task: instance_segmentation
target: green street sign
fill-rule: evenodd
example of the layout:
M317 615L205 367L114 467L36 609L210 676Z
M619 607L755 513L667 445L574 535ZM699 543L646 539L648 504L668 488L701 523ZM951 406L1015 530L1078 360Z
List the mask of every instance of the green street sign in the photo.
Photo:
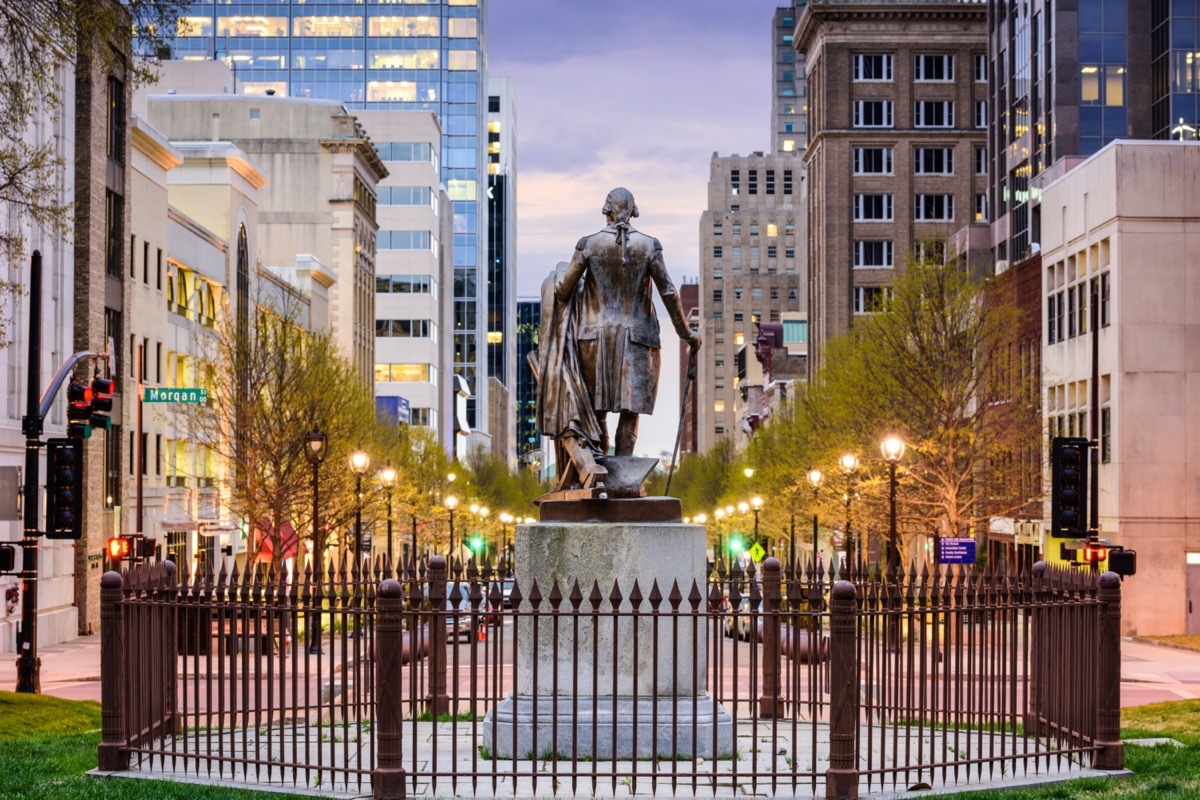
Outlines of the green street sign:
M765 550L760 543L756 542L750 547L748 552L755 563L761 563L766 554Z
M143 402L150 403L177 403L206 404L208 400L208 390L204 388L170 388L146 387L143 392Z

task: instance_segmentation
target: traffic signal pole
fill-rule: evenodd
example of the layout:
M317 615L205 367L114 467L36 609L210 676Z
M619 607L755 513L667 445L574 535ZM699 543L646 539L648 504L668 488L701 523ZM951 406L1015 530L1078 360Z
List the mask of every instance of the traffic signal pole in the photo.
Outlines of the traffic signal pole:
M29 302L30 313L29 342L27 368L27 412L21 424L26 441L22 512L23 516L22 560L22 622L18 640L17 679L16 692L40 694L40 661L37 656L37 639L36 630L38 590L37 566L39 553L38 504L39 469L38 454L44 418L39 412L41 315L42 257L39 250L34 250L31 260Z
M15 690L21 693L40 693L40 661L37 654L38 567L40 530L39 525L38 490L41 483L38 451L43 445L41 438L45 418L61 386L77 363L86 358L109 358L109 368L111 373L113 343L110 338L107 353L83 351L74 354L61 365L39 399L41 354L42 258L40 251L34 250L31 259L29 299L29 342L27 366L27 410L22 420L22 432L26 438L25 465L22 492L23 535L22 542L22 622L18 637L17 682Z

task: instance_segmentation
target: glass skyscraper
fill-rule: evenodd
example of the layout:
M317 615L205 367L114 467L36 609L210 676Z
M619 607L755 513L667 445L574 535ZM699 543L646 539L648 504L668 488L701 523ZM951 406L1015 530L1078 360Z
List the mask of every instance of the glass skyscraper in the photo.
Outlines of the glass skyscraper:
M222 59L233 68L237 92L342 100L348 108L427 110L436 114L441 124L441 175L453 205L454 311L453 370L465 378L472 393L467 402L467 419L472 428L487 428L485 346L480 340L484 332L487 240L486 177L486 47L487 0L344 0L340 2L202 2L195 2L181 20L171 57L177 59Z

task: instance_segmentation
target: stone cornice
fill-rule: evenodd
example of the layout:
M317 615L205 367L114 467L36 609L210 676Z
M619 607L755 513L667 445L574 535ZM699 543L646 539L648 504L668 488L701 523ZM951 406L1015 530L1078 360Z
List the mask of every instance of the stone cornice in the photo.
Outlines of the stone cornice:
M802 53L807 51L820 28L831 23L853 24L872 23L889 23L915 26L925 23L981 24L980 35L986 36L987 3L946 0L939 2L922 2L915 0L896 2L881 2L869 0L848 0L824 1L816 0L808 3L797 25L795 37L795 48Z

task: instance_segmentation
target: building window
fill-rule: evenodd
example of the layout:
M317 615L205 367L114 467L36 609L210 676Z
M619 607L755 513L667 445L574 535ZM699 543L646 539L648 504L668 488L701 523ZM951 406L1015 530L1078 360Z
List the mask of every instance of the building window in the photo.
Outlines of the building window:
M1112 455L1111 414L1111 408L1105 407L1100 410L1100 454L1102 463L1111 463Z
M936 100L915 101L914 108L914 127L925 128L933 127L940 128L952 128L954 124L954 105L952 101Z
M779 288L776 286L772 286L769 291L769 295L770 299L775 300L779 300Z
M750 169L748 172L748 183L747 181L748 194L752 195L756 195L758 191L758 173L757 169Z
M713 269L712 274L712 279L715 281L719 281L723 280L723 269Z
M893 268L894 264L893 251L893 242L889 240L863 240L854 242L854 260L853 267L858 268Z
M740 170L734 169L730 171L730 195L738 195L740 191Z
M375 320L375 327L376 338L435 338L436 327L429 320L421 319L402 319L400 320Z
M400 250L429 250L437 254L437 240L429 231L413 230L379 230L377 234L376 245L379 250L393 249Z
M740 301L744 299L744 287L735 287L733 290L733 296L735 301Z
M853 151L853 169L855 175L893 175L894 150L890 147L855 147Z
M889 194L855 194L854 199L854 221L858 222L869 221L893 221L893 196Z
M791 259L795 257L795 247L790 245L785 246L785 252L784 257L787 259Z
M375 382L427 382L436 383L437 368L429 364L381 364L377 363L374 370Z
M718 376L714 378L714 388L718 390L723 390L725 387L724 377Z
M777 245L768 245L767 250L767 255L768 259L773 259L777 258Z
M914 221L954 221L954 196L949 194L919 194L914 197Z
M712 232L714 236L718 236L722 235L723 228L721 223L714 223L713 226Z
M740 259L742 256L742 250L741 246L736 245L731 248L731 257L735 259ZM736 266L735 270L739 268Z
M946 82L954 80L954 61L952 55L941 55L917 54L915 60L914 80L919 81L933 81Z
M722 424L716 424L714 427L714 432L716 436L723 436L725 433L725 426Z
M877 313L883 310L891 295L890 287L876 286L854 287L854 314L859 315Z
M893 126L894 115L893 104L891 100L861 100L853 102L853 127L858 128L889 128Z
M758 236L760 233L760 227L758 223L751 223L749 227L749 236Z
M744 322L744 313L741 311L735 311L733 315L733 322Z
M725 402L722 400L715 400L713 409L715 413L723 413L725 410Z
M492 95L488 99L488 109L489 113L500 113L500 97Z
M712 252L713 258L718 259L723 257L723 245L713 245Z
M888 82L893 80L893 57L889 54L853 54L853 80L857 82Z
M1110 275L1107 271L1100 275L1100 321L1101 327L1108 327L1110 324L1110 305L1109 301L1110 297Z
M107 83L107 156L119 164L125 164L125 133L128 122L125 110L125 84L119 77L109 76Z
M734 222L732 225L731 231L732 235L736 236L740 236L742 232L742 227L740 223Z
M988 79L987 58L986 53L979 53L974 55L974 80L978 83L986 83Z
M987 150L986 146L977 146L974 148L975 164L975 174L980 176L987 175L988 171L988 167Z
M769 237L778 237L778 227L776 223L771 222L767 224L767 230L766 235Z
M714 304L723 302L723 289L716 289L712 291L712 301Z
M785 169L783 172L783 195L793 195L793 171L789 169Z
M987 205L987 193L975 193L974 218L975 222L987 222L989 219Z
M431 294L436 295L436 285L428 275L376 275L376 293L383 294Z
M765 193L768 195L774 195L776 188L776 177L775 170L771 169L766 170L765 183Z
M106 274L118 278L122 275L121 267L123 262L122 253L123 238L121 234L123 215L123 197L110 190L106 190L106 243L105 260ZM131 246L131 262L134 257L134 252Z
M987 100L977 100L974 105L974 127L977 129L987 129Z
M919 147L914 149L914 173L926 175L950 175L954 174L953 159L953 149L946 147Z

